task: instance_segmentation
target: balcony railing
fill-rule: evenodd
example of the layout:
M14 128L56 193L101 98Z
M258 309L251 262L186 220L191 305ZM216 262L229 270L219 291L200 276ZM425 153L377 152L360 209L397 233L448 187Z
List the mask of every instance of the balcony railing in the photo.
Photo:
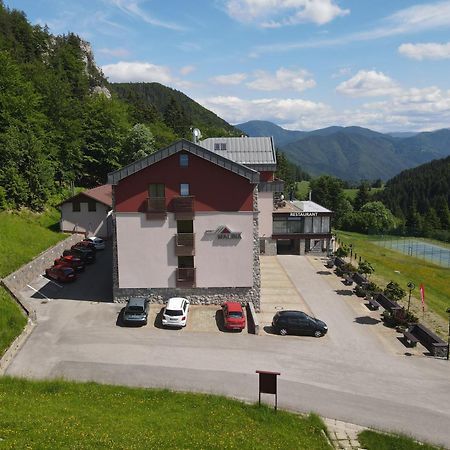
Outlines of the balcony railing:
M195 233L178 233L175 237L175 256L195 256Z
M158 217L165 216L167 212L166 201L166 197L148 197L146 203L146 211L147 219L157 218Z
M190 220L194 217L195 213L195 206L194 208L195 200L195 196L181 196L175 197L172 201L171 208L175 214L175 220Z
M194 268L177 268L176 271L176 287L195 287L196 285L196 269Z

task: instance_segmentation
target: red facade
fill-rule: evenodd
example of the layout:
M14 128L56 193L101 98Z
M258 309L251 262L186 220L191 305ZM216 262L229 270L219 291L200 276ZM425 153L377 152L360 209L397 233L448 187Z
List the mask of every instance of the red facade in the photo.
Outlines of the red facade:
M195 197L194 211L253 211L253 191L254 185L247 179L208 161L187 152L179 152L137 172L121 180L115 188L115 211L120 212L145 212L148 196L149 198L148 188L150 184L165 184L165 191L166 205L170 205L173 199L180 196L180 184L189 183L189 195ZM180 154L188 155L188 167L180 167Z

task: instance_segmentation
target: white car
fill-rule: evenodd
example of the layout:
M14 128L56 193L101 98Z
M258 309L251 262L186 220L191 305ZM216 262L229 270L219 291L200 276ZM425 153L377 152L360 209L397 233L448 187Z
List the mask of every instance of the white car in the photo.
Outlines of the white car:
M163 311L162 320L163 326L178 327L182 327L186 326L189 308L189 302L187 299L180 297L175 297L169 299L166 306Z
M104 240L98 237L92 236L93 237L88 237L83 240L86 241L92 242L97 250L101 250L105 249L106 244Z

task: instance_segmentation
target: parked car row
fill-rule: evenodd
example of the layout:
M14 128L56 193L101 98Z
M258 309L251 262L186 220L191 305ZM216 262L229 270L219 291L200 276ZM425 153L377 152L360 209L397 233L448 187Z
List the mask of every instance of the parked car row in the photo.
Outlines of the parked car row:
M322 321L312 317L302 311L287 310L277 312L273 318L272 323L272 331L283 336L288 335L310 335L316 337L322 337L327 333L328 329L327 325ZM187 323L190 304L188 299L181 297L175 297L169 299L162 311L161 323L163 327L173 327L180 328L185 327ZM149 300L143 297L134 297L129 299L123 311L123 323L126 325L146 325L148 320L149 308ZM246 320L241 303L228 301L222 304L223 322L225 330L243 330L246 326Z
M187 323L190 304L188 299L181 297L175 297L169 299L162 312L161 318L162 326L166 327L179 328L185 327ZM123 310L122 322L126 325L146 325L148 320L149 306L149 300L143 297L131 297ZM222 306L224 328L230 330L243 330L246 326L246 321L242 305L238 302L225 302Z
M77 277L77 273L84 271L86 265L94 263L96 259L96 251L105 248L105 242L103 239L96 237L90 237L78 242L69 249L64 250L62 255L58 258L54 260L53 266L45 270L45 274L49 278L59 282L67 282L74 281Z

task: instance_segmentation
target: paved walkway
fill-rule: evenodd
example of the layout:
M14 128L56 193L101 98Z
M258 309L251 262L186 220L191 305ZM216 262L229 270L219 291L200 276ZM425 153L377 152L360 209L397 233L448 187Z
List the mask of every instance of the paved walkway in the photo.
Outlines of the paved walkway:
M331 441L332 445L337 449L341 449L354 450L361 448L360 444L358 440L358 434L366 428L360 426L339 421L334 419L330 419L324 418L324 421L327 427L328 431Z
M276 256L265 256L260 258L261 274L261 311L258 316L262 329L270 327L274 315L277 311L290 309L295 310L301 310L310 313L310 309L294 285Z

